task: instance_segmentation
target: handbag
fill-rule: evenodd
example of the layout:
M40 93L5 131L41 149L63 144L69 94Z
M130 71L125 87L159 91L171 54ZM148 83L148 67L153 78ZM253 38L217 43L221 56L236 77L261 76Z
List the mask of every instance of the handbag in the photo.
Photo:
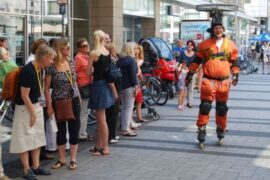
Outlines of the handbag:
M57 122L59 122L75 120L75 115L74 117L73 109L72 98L68 98L68 99L59 100L55 100L54 103L55 110L55 114Z
M80 94L83 99L89 98L90 91L89 86L90 85L87 85L79 88Z
M109 82L116 82L122 78L122 75L121 70L118 65L117 65L115 61L111 60L108 66L106 73L106 80Z

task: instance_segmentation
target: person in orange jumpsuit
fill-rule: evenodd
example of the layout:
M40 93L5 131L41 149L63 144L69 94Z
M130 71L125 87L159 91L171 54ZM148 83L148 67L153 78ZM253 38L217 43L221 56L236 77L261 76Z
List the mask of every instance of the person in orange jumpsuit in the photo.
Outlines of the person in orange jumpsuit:
M227 104L228 97L231 84L236 85L238 82L239 68L237 59L238 55L238 51L234 43L225 37L224 33L225 29L222 23L212 23L211 28L207 30L211 33L211 38L205 40L198 45L198 50L195 58L193 62L189 68L189 72L186 78L186 86L190 83L192 77L198 68L201 63L202 65L203 77L201 87L201 91L200 95L201 103L199 107L199 113L197 122L198 130L198 139L201 144L205 141L206 130L206 126L209 120L209 114L212 106L212 102L216 99L216 122L217 128L216 130L218 139L221 140L224 138L227 124L227 113L228 109ZM232 80L229 78L232 71Z

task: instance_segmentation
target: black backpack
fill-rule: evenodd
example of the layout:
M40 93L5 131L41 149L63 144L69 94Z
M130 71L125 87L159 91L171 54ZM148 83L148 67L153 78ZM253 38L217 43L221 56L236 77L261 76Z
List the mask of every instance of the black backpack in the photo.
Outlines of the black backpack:
M115 61L111 60L106 71L106 80L109 82L117 82L117 81L121 80L122 76L121 70Z

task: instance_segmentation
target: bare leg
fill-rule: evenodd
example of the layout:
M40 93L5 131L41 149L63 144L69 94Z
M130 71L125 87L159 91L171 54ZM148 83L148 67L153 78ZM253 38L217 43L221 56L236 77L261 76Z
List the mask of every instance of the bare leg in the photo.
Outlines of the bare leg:
M78 144L74 145L71 144L70 147L70 160L76 162L77 152L78 148Z
M32 165L33 169L37 169L38 168L40 164L39 159L40 161L40 148L36 149L35 149L31 151L32 163Z
M141 103L136 103L136 108L137 120L140 121L142 120L141 107Z
M58 149L59 157L60 162L65 163L66 161L66 155L65 157L66 153L65 154L66 150L66 145L58 145Z
M102 110L96 110L96 114L97 124L100 124L98 125L99 135L101 140L101 144L100 142L102 148L103 148L105 154L109 153L108 140L108 127L106 121L105 109L100 109Z
M27 152L23 152L25 153L20 153L20 158L23 168L24 173L26 173L27 170L30 169L29 162L29 153Z

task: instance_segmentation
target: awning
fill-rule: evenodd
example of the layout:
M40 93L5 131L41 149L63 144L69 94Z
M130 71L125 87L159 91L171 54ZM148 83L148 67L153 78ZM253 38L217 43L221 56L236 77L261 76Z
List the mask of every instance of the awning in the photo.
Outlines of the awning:
M236 12L224 12L224 15L234 16L232 17L236 16L239 17L243 19L246 19L251 21L258 22L258 19L255 18L243 12L238 11Z
M209 2L204 0L175 0L182 3L183 3L187 5L191 5L189 6L195 7L197 5L205 4L209 4Z

